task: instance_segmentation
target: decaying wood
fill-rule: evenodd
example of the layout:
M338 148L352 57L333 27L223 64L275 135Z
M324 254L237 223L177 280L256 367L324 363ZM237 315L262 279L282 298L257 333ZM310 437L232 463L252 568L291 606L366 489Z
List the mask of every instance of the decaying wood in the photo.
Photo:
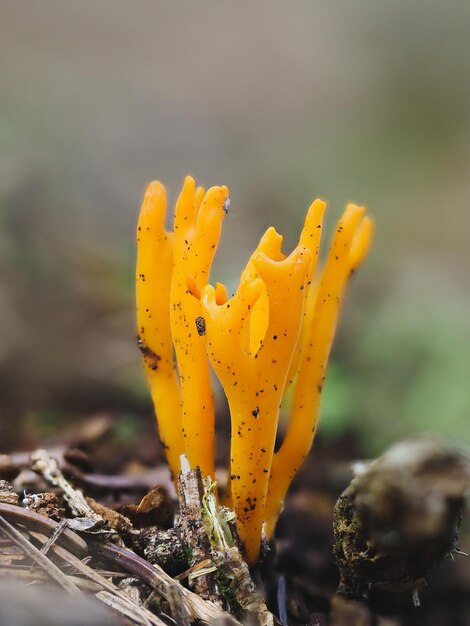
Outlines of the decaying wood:
M178 526L187 545L189 554L189 565L194 566L201 562L212 558L210 542L203 517L203 504L204 490L200 468L191 469L185 459L178 477L177 488L177 493L179 508ZM213 570L206 573L201 573L191 581L190 585L199 596L222 606L222 599L217 587Z
M193 584L197 594L210 599L222 607L223 598L236 615L242 615L260 626L271 626L277 623L276 619L268 610L262 596L257 590L247 565L238 547L233 512L218 505L215 495L214 485L209 478L203 481L199 467L191 469L186 459L182 456L182 470L178 476L177 489L179 512L177 527L180 528L190 556L189 563L191 567L188 574L188 582ZM208 563L207 567L201 567L201 563Z
M101 504L92 498L86 496L86 500L91 509L105 521L109 524L109 526L119 533L128 533L132 532L132 525L130 520L125 516L120 513L109 508Z
M211 545L211 555L217 569L217 582L224 590L226 596L228 592L237 606L231 606L232 610L241 611L250 621L262 626L273 626L279 623L276 617L268 610L263 597L256 588L247 565L243 558L238 546L233 511L218 505L215 495L215 485L209 478L204 481L204 494L202 503L204 520Z

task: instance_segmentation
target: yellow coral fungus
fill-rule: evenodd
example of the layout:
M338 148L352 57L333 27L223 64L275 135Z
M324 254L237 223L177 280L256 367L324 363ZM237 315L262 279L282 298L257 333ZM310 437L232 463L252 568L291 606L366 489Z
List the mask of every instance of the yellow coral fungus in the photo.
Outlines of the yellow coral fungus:
M178 471L180 454L185 453L192 466L199 465L203 474L214 477L214 406L210 382L210 362L227 396L231 417L231 436L229 498L236 513L237 525L249 563L257 561L264 524L269 537L272 533L290 482L310 449L316 428L320 397L329 354L347 281L367 255L373 232L373 223L364 213L364 207L348 205L336 229L328 257L322 270L316 273L325 203L316 199L309 208L297 247L288 257L281 251L282 237L272 228L268 229L242 272L236 293L228 300L225 286L219 283L214 288L208 284L211 266L219 240L228 197L227 187L215 187L206 192L187 177L176 205L173 233L164 231L165 193L161 183L152 183L146 192L138 225L137 300L139 340L162 439L165 444L168 461L173 473ZM292 381L294 386L293 406L286 434L279 450L274 452L280 407L285 389Z

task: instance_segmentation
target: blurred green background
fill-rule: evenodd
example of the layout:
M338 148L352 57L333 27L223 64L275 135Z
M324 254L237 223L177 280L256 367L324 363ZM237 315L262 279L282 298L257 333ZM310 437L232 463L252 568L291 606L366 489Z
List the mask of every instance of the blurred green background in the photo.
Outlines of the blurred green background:
M470 3L464 2L357 0L353 2L297 0L223 3L212 0L164 2L154 0L64 3L58 0L2 0L0 17L0 442L3 449L18 444L14 433L33 423L55 425L105 408L125 417L124 429L133 425L132 416L151 413L134 337L133 291L134 227L145 184L156 177L166 183L173 202L185 173L192 173L203 185L229 184L232 200L215 274L232 285L265 226L272 224L286 236L287 247L294 243L310 200L317 195L329 200L329 229L349 199L367 204L378 225L372 255L352 283L336 342L323 405L320 434L330 438L351 430L359 434L366 453L375 453L393 440L419 432L439 433L458 441L470 442L469 272L470 248Z

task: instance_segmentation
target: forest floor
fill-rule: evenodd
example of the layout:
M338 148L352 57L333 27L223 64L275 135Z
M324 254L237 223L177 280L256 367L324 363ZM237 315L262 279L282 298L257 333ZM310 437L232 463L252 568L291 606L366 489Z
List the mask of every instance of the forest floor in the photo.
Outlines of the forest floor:
M34 449L24 450L18 441L17 448L0 454L0 479L13 484L14 493L9 494L6 483L0 483L0 580L11 577L23 583L22 591L27 597L31 589L48 581L62 588L64 595L78 593L97 596L114 614L111 623L166 624L205 621L212 623L231 623L224 602L207 603L205 599L213 600L203 582L210 579L211 560L191 564L171 554L160 558L161 570L147 562L149 543L161 540L177 554L178 546L172 544L176 494L156 441L148 432L143 432L130 443L113 431L113 419L100 414L64 432L58 437L36 442L35 448L47 449L50 455L36 460L35 473L29 456ZM420 605L416 607L410 591L390 592L373 589L367 600L349 601L337 593L339 574L333 555L333 512L336 501L351 479L351 464L362 456L353 435L327 443L318 440L311 455L293 484L273 540L263 562L251 573L258 590L266 602L267 611L251 615L252 622L320 626L470 626L470 562L462 556L447 559L440 567L433 570L419 593ZM48 459L58 460L58 471L65 483L52 476ZM465 522L459 546L464 550L469 543ZM81 490L88 499L78 503L74 499ZM198 569L210 573L191 578ZM41 499L34 496L39 493L49 493ZM43 516L44 524L38 522L38 514ZM142 539L145 535L147 543L143 548Z

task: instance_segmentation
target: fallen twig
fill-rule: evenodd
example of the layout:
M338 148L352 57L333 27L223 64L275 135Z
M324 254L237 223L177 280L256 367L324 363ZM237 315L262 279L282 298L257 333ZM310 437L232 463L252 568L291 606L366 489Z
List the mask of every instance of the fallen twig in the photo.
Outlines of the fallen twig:
M82 493L74 488L65 478L56 460L45 450L38 450L31 455L33 470L41 475L50 483L62 490L64 498L67 502L74 516L73 520L69 520L68 524L75 530L99 532L103 531L108 532L109 528L105 520L90 507Z
M178 476L177 491L179 510L178 524L190 555L189 563L192 568L205 561L212 561L211 548L209 537L207 533L203 517L203 504L204 490L200 468L191 469L185 456L181 456L181 471ZM222 598L216 585L214 574L216 568L210 567L206 570L202 570L199 575L190 581L190 587L203 598L222 606Z
M206 478L204 482L203 513L204 520L211 543L211 554L218 571L218 581L232 596L231 608L234 612L240 609L248 617L260 626L273 626L279 623L274 615L268 610L264 599L257 589L252 579L248 566L244 560L239 549L233 525L233 512L217 503L214 490L215 484L211 482L210 478Z
M43 554L47 554L47 553L50 548L58 539L67 526L66 520L61 520L58 525L48 539L46 543L44 543L40 550Z

